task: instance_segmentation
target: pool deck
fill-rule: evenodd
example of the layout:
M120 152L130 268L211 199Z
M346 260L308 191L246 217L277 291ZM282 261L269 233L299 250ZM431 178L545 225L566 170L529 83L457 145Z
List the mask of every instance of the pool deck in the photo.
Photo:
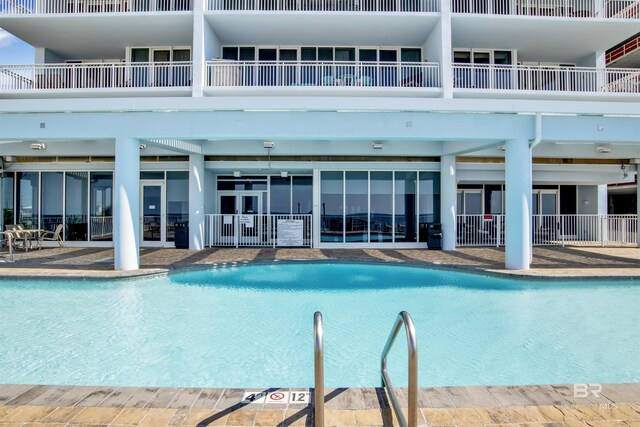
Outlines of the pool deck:
M311 426L313 422L312 409L308 404L241 403L245 392L262 390L187 388L157 388L20 385L0 385L0 426L57 426L155 426ZM640 427L640 383L603 385L598 397L574 397L573 385L462 387L422 388L419 395L419 424L426 426L489 427ZM389 407L385 392L379 388L326 389L325 426L388 426L397 425ZM289 391L289 389L264 389L270 392ZM400 389L400 399L404 400L404 390Z
M113 248L67 248L46 248L39 251L20 252L15 255L15 262L0 262L0 278L35 277L121 278L163 273L187 269L243 263L307 260L320 261L355 261L381 263L394 263L428 267L451 268L459 270L500 275L518 275L536 278L562 277L631 278L640 279L640 249L633 247L535 247L532 268L526 271L504 270L504 248L460 248L455 251L434 251L419 249L283 249L261 248L213 248L200 251L191 251L182 249L150 248L141 249L141 269L134 271L113 271Z

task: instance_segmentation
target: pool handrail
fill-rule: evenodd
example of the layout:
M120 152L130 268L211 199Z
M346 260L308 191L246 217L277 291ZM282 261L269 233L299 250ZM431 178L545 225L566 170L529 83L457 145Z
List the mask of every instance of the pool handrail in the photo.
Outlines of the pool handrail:
M314 313L314 427L324 427L324 365L323 342L323 322L322 313L318 311Z
M382 387L386 389L392 406L401 427L417 427L418 423L417 411L418 391L418 352L416 334L414 324L412 318L406 311L402 311L398 315L382 352L381 359L381 371ZM407 339L408 351L408 413L409 423L405 418L401 408L390 378L387 371L387 356L403 324L404 324Z

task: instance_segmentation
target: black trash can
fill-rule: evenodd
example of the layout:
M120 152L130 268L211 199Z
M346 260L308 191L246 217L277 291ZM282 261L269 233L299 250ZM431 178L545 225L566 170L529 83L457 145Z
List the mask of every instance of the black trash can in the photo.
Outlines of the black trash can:
M176 222L174 225L174 243L176 248L185 249L189 249L189 229L188 222Z
M433 250L442 250L442 229L440 223L433 223L428 225L428 237L427 239L428 249Z

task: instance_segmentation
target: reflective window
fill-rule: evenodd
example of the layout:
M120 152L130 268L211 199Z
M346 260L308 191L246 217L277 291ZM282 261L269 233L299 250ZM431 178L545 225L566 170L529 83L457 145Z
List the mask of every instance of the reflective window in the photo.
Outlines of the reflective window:
M187 222L189 218L189 173L186 171L170 171L166 173L166 200L167 206L166 213L167 217L166 224L166 241L174 241L175 224L180 223Z
M42 212L40 228L49 231L54 231L59 224L63 224L63 196L64 172L42 172L42 190L41 194L42 202Z
M436 172L419 172L419 217L420 229L426 226L427 223L440 223L440 174Z
M294 176L292 179L292 214L312 214L313 206L313 180L311 176Z
M15 223L14 214L14 180L15 178L13 173L7 173L3 175L2 182L2 204L2 215L3 225L10 225ZM2 229L4 230L4 226Z
M321 242L343 242L343 171L323 171L321 174Z
M270 190L270 212L273 214L291 214L291 177L271 177Z
M393 242L393 236L393 177L392 172L373 172L370 173L371 187L370 202L371 209L370 218L370 238L371 242Z
M362 172L346 172L346 181L345 185L346 193L345 200L346 212L346 229L345 234L347 242L367 242L368 238L368 172Z
M416 212L416 200L417 180L416 172L395 172L395 242L417 242Z
M86 241L88 237L88 172L66 172L65 214L66 218L66 227L65 240L70 241Z
M113 219L112 214L113 192L113 172L91 172L90 179L90 239L93 241L108 241L112 240L112 235Z
M21 224L25 229L38 229L38 223L39 207L38 198L38 172L17 172L17 182L16 197L18 214L16 223Z

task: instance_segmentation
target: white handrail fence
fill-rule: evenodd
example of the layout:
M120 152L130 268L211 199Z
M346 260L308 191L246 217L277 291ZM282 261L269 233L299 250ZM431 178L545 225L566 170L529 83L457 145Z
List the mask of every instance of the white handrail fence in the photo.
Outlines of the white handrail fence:
M439 63L393 62L350 62L284 61L243 61L217 60L207 62L207 74L206 85L212 87L226 86L239 87L307 87L315 86L390 87L440 87Z
M142 12L181 11L188 11L192 10L192 0L0 0L0 15L52 14L70 14L103 13Z
M440 0L207 0L207 10L254 11L328 11L351 12L440 12Z
M287 246L312 247L312 214L206 214L205 219L205 246L215 247L219 246L234 247L252 246L259 247L272 247ZM293 237L290 228L279 230L279 227L285 227L285 223L294 227Z
M111 240L113 235L113 216L90 216L90 240Z
M635 0L529 0L451 0L452 13L488 14L548 17L585 18L639 19L640 15L640 1Z
M532 240L534 246L606 246L635 245L637 241L637 215L591 215L587 214L569 215L556 214L558 215L532 215L531 220ZM504 232L506 225L505 215L457 215L457 246L503 246L505 242Z
M52 64L0 65L0 90L4 91L15 90L70 89L132 88L155 87L191 87L192 75L192 62L186 62L102 63L72 63Z
M559 92L607 92L640 93L640 69L575 67L483 64L461 64L457 63L452 65L454 77L454 88L469 89L513 90Z

